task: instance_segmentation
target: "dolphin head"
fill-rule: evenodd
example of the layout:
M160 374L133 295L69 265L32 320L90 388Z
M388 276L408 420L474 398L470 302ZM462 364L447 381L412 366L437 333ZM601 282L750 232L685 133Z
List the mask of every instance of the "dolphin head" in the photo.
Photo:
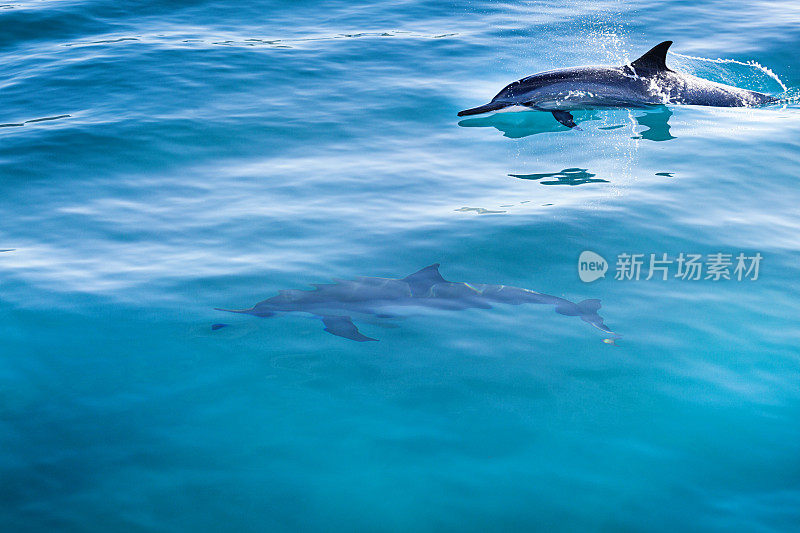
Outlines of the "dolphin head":
M473 108L468 109L458 112L457 116L466 116L480 114L501 109L507 107L512 104L504 102L494 102L494 101L487 104Z

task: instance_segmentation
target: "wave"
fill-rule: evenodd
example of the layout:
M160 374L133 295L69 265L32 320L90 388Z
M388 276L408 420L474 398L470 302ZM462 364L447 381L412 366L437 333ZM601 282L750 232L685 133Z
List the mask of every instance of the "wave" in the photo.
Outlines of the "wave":
M6 123L0 124L0 128L11 127L21 127L27 124L37 123L42 122L51 121L65 118L69 118L72 116L67 114L60 115L30 119L22 122L14 123Z

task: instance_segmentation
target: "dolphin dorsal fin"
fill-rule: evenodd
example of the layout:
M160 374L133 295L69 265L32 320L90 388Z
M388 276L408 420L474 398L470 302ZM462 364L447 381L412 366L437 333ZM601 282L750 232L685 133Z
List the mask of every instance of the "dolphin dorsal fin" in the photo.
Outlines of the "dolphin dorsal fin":
M432 286L441 283L446 283L446 281L440 274L438 269L441 264L435 263L420 270L402 279L411 286L410 287L414 296L420 295L427 292Z
M665 41L655 46L639 58L631 63L632 67L637 70L644 70L669 71L666 65L666 55L669 48L672 44L672 41Z

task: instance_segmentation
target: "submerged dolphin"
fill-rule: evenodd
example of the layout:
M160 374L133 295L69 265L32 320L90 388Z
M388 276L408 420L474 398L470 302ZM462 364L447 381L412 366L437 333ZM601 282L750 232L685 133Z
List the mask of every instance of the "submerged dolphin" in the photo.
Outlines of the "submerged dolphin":
M459 112L458 116L474 115L517 105L537 110L551 112L557 121L570 128L578 127L570 111L579 109L641 107L669 104L713 106L718 107L745 107L761 105L777 101L775 97L765 94L718 83L693 76L673 71L666 66L666 53L673 41L665 41L657 45L631 64L620 66L591 66L562 69L545 72L526 77L507 86L487 104Z
M489 309L494 304L546 304L554 306L557 313L568 316L576 316L606 333L614 335L597 312L601 306L600 300L592 299L574 303L565 299L520 288L498 285L474 284L446 281L439 273L439 264L433 264L402 279L370 277L359 277L352 281L338 280L331 284L314 284L315 290L281 290L278 295L265 300L246 310L217 310L249 314L260 317L269 317L278 313L305 312L322 319L326 331L334 335L361 342L378 340L361 334L350 318L352 314L371 315L380 318L390 318L407 313L413 308L423 308L445 310L463 310L473 308Z

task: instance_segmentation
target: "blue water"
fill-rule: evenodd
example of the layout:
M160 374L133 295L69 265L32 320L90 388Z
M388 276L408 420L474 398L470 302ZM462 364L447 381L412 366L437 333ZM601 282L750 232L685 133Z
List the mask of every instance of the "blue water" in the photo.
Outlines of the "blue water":
M796 531L800 524L800 180L800 108L790 97L800 85L800 12L792 2L711 0L488 2L308 0L253 2L10 1L0 8L0 197L0 250L0 292L0 523L4 532L328 531ZM458 119L457 111L484 103L508 82L544 69L585 64L622 64L666 38L675 42L667 63L708 78L789 97L781 105L760 109L684 107L575 113L584 131L569 131L544 113L526 112ZM361 276L400 278L435 262L447 280L520 286L575 301L597 297L615 338L546 306L529 305L418 313L402 320L355 320L361 332L380 341L359 343L324 332L321 321L297 313L265 319L213 310L248 307L283 290ZM614 280L616 257L623 253L763 254L758 280ZM584 249L601 254L610 264L606 278L583 284L576 263Z

